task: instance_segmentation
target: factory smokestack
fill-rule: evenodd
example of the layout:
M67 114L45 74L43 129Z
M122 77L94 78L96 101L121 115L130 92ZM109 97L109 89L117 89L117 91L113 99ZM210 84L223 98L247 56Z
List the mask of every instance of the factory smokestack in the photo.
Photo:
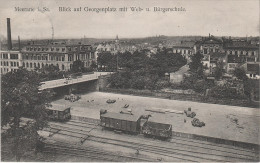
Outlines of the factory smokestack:
M20 36L18 36L18 42L19 52L21 49Z
M7 32L8 46L8 50L12 50L12 45L11 32L10 18L7 18Z

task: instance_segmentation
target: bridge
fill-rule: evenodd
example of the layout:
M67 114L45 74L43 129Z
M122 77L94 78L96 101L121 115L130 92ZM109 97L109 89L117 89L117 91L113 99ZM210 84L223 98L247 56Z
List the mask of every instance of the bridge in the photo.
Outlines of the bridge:
M76 77L77 78L72 78L68 79L66 78L55 80L48 81L42 82L42 84L39 89L40 90L56 88L65 86L70 85L72 85L84 82L95 80L97 80L99 76L108 75L108 74L112 74L112 72L95 72L92 74L88 74Z

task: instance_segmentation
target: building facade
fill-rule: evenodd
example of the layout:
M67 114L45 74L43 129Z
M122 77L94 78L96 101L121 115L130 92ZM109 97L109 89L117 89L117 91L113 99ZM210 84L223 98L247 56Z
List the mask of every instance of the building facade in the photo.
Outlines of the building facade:
M189 62L190 60L190 56L194 54L195 54L195 42L191 41L182 41L181 43L176 45L172 46L173 52L174 54L178 53L185 57Z
M32 70L36 68L42 68L47 65L51 65L58 66L61 71L67 71L71 69L72 67L73 62L77 60L81 60L84 64L84 67L88 67L91 65L92 61L96 61L97 56L96 58L94 51L95 52L91 45L84 45L80 44L74 45L67 45L64 43L56 42L55 42L48 44L44 45L34 44L29 44L23 48L21 52L22 56L22 66L29 70Z
M0 51L0 56L1 62L0 66L1 70L1 74L4 74L8 72L15 71L21 66L22 66L22 55L20 51L14 51L8 50L6 51Z

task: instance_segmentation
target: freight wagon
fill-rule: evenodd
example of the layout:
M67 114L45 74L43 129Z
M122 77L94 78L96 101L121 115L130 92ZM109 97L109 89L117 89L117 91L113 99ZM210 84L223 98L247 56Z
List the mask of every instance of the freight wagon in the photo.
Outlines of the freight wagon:
M70 109L72 108L61 105L53 105L50 107L46 108L48 116L51 120L58 121L65 121L70 119L71 117Z
M146 136L151 136L159 138L164 139L170 138L172 135L172 125L170 124L164 123L161 121L153 117L149 117L149 119L143 124L142 129L142 133Z
M141 118L142 117L129 114L116 113L112 112L108 112L105 110L101 110L100 113L101 126L105 128L114 129L114 130L118 130L129 133L134 133L136 134L140 132L140 122Z

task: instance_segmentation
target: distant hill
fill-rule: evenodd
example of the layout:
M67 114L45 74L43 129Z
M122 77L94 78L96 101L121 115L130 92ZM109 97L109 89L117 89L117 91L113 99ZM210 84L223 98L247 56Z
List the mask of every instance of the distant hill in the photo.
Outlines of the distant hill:
M151 45L157 45L162 44L167 46L171 46L179 43L182 41L196 41L201 40L201 38L206 36L165 36L161 35L159 36L140 38L119 38L121 43L122 42L123 42L131 44L138 44L147 43ZM82 38L78 39L56 39L53 41L64 41L69 44L77 44L80 42L83 44L88 44L92 45L104 42L109 42L114 41L114 39L110 39L104 38L105 39L91 38ZM6 50L7 48L7 42L6 38L1 36L1 50ZM45 39L33 40L35 44L47 44L48 40L49 42L51 40ZM33 41L31 40L21 40L21 47L22 47L28 44L28 42ZM14 49L18 49L18 40L12 40L13 45ZM248 37L249 40L259 41L259 37ZM246 37L232 37L232 39L246 39ZM216 36L214 37L220 38L223 36ZM229 38L226 35L225 38Z

